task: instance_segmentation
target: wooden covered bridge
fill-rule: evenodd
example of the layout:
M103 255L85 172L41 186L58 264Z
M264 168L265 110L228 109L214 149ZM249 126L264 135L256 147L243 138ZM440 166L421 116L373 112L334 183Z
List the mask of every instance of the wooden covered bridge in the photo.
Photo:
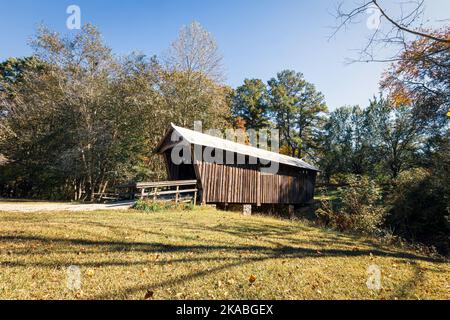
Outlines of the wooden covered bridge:
M156 152L164 156L167 171L168 179L179 183L184 181L191 184L188 190L195 191L195 199L197 195L197 190L201 204L231 205L240 204L247 206L280 205L300 205L309 203L313 201L316 177L319 170L315 167L299 159L238 143L176 126L172 124L170 128L157 147ZM224 161L219 163L194 156L198 151L203 152L206 148L214 148L215 152L231 153L234 160L239 156L241 161L234 161L231 165ZM176 164L171 155L174 148L179 148L181 143L184 147L183 151L191 154L183 154L184 161ZM268 162L277 163L277 171L273 173L267 173L262 170ZM196 184L196 188L192 190L192 183ZM150 195L156 196L156 191ZM223 159L228 158L224 154Z

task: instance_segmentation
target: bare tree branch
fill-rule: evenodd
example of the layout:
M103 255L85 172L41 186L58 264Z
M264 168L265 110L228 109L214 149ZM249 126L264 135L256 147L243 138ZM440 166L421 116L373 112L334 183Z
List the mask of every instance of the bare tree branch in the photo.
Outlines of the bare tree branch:
M385 12L378 3L377 0L372 0L371 2L379 9L381 14L391 23L396 27L401 30L415 35L431 39L437 41L446 43L450 43L450 39L445 39L433 36L433 35L414 30L407 28L401 24L397 22L388 15ZM418 6L423 6L423 0L420 5ZM419 7L418 7L414 10L418 10Z
M343 10L343 3L340 3L337 8L335 17L339 22L330 38L334 37L339 31L351 24L361 22L357 20L369 11L368 10L372 8L379 12L379 17L387 20L389 24L384 26L384 28L376 27L374 32L369 36L366 44L363 48L358 50L359 54L359 58L355 59L347 59L347 63L362 62L395 62L401 59L400 54L407 49L407 45L411 40L411 36L422 38L441 43L449 50L450 39L444 37L438 33L432 33L423 31L422 25L425 23L422 20L424 12L424 0L416 0L403 2L399 3L401 13L398 18L394 18L380 5L379 0L364 0L354 8L347 11ZM381 51L386 49L391 50L396 47L400 48L394 55L389 54L389 57L376 57L375 51L379 56ZM419 27L412 27L417 24ZM405 10L407 6L409 10Z

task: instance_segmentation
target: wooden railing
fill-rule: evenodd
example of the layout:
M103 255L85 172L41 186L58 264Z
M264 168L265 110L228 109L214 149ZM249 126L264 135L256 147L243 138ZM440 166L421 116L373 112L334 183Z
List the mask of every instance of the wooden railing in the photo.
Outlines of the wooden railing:
M193 202L196 206L198 193L197 184L197 180L183 180L181 181L146 182L138 183L133 183L115 186L113 192L100 194L98 198L101 200L112 200L135 199L152 199L155 201L175 201L176 203L185 202Z
M151 182L137 183L135 187L137 191L135 198L145 199L147 198L152 199L155 201L159 200L166 201L175 201L175 203L184 202L189 202L193 201L194 205L196 205L198 192L196 180L185 180L181 181L173 181L155 182Z

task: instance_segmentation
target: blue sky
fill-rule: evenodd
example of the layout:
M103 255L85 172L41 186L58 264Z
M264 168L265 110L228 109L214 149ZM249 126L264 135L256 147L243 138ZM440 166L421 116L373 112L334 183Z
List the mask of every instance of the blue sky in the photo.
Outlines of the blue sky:
M381 73L387 66L383 64L344 64L345 59L354 56L354 50L362 47L369 31L364 21L339 34L331 40L327 39L335 22L331 13L338 2L334 0L303 1L297 0L234 0L148 1L64 0L0 0L0 61L12 56L26 56L32 52L27 43L39 23L43 23L55 30L65 33L76 32L66 29L66 8L73 3L81 7L82 23L90 22L99 27L106 42L117 55L140 51L148 55L161 54L176 37L180 28L194 20L199 22L214 35L223 54L228 84L235 87L241 84L245 78L260 78L266 81L284 69L293 69L300 72L324 94L330 109L345 105L367 105L368 99L378 92L378 85ZM428 0L424 17L434 20L450 18L450 0ZM382 4L390 3L385 0Z

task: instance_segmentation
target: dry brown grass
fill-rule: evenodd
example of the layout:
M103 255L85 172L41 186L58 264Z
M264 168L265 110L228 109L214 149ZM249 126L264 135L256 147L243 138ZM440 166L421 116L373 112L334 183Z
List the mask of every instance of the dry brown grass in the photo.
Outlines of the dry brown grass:
M143 299L147 292L153 292L153 299L450 299L449 288L450 267L448 263L410 251L376 244L370 240L341 234L307 226L303 223L258 216L246 217L233 213L204 209L186 212L165 212L150 214L133 211L23 213L0 212L0 299ZM382 289L378 291L369 290L366 285L367 269L370 264L379 265L382 273ZM82 287L80 291L72 291L67 288L67 268L71 265L80 266L82 275Z

